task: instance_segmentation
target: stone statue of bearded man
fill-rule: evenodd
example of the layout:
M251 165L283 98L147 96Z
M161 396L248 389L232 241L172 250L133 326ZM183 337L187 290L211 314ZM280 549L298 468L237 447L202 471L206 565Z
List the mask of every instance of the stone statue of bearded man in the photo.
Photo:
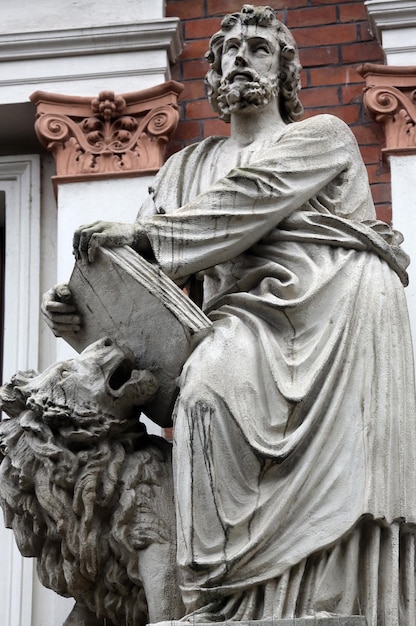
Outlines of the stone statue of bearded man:
M221 25L222 29L212 37L206 57L210 64L210 69L206 77L206 81L209 103L223 121L230 122L230 112L250 106L260 107L273 100L278 100L280 115L287 124L301 118L303 108L298 98L298 92L300 88L300 74L301 68L295 42L289 30L276 18L275 13L270 7L252 7L246 4L241 13L226 16ZM253 67L246 64L244 58L240 57L229 72L222 70L222 62L226 33L232 31L238 23L269 28L276 45L279 58L279 62L275 75L264 76ZM227 51L234 46L230 39L226 46ZM244 77L243 83L234 80L236 76Z
M321 115L297 122L303 111L298 99L300 65L294 39L270 8L245 5L241 12L227 16L210 44L209 98L215 110L232 125L230 138L211 137L172 156L160 171L135 225L97 222L80 228L74 235L75 253L93 262L96 247L127 244L152 259L175 282L199 287L201 305L213 322L212 328L196 347L182 370L174 416L174 463L179 573L187 620L195 622L365 615L369 626L404 626L415 622L415 581L414 558L416 502L412 492L416 479L415 404L412 353L404 293L407 257L399 248L400 236L376 218L365 169L354 137L346 125L334 116ZM62 307L62 313L70 314L70 325L79 323L76 313ZM49 314L53 326L60 314Z

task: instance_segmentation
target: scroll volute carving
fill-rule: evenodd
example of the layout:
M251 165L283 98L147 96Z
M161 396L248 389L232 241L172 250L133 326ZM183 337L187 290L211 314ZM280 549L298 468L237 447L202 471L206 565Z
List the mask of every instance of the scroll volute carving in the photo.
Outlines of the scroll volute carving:
M358 68L358 72L366 79L366 88L364 94L364 103L369 114L378 122L383 124L386 138L386 146L383 150L383 154L416 154L416 67L404 67L384 66L372 64L364 64Z
M166 144L178 125L177 99L183 86L173 80L153 88L121 95L117 95L110 91L102 91L96 98L68 96L37 91L30 98L37 105L36 133L43 146L53 153L56 163L56 182L63 182L88 179L92 176L101 178L125 175L136 175L154 173L162 166Z

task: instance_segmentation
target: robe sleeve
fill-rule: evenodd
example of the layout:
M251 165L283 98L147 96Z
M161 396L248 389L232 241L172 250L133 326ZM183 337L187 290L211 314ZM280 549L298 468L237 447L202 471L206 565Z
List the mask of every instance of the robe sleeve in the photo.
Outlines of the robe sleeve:
M144 221L144 226L157 261L162 269L172 278L176 280L226 261L244 252L277 226L284 219L342 174L339 183L350 188L357 195L355 184L359 173L352 171L360 164L365 171L356 141L349 128L340 119L327 115L321 115L290 126L276 144L264 151L261 157L244 167L235 168L190 202L167 215L155 215ZM345 190L355 204L364 203L368 198L368 182L356 198Z

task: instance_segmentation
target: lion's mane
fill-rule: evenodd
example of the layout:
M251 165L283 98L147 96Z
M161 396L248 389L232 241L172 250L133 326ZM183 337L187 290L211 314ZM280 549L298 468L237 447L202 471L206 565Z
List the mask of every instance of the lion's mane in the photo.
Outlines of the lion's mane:
M0 392L0 404L10 417L0 423L0 445L3 458L0 467L0 502L4 512L6 526L13 529L18 546L23 555L36 557L38 573L41 582L61 595L73 597L100 617L105 617L117 623L140 625L147 622L147 606L139 569L138 551L152 543L172 541L174 529L170 528L169 517L173 504L171 500L171 446L161 438L148 436L135 417L120 421L98 407L67 407L57 398L31 393L28 397L24 392L25 384L37 374L31 371L17 374Z

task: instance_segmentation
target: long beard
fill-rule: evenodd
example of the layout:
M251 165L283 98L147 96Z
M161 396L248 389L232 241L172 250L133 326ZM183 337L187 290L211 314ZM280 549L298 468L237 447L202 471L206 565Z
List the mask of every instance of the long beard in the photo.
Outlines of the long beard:
M243 81L237 80L230 83L227 79L223 79L218 90L217 105L222 116L227 116L233 112L245 109L249 110L263 107L278 96L278 83L276 79L268 79L257 77L250 81Z

